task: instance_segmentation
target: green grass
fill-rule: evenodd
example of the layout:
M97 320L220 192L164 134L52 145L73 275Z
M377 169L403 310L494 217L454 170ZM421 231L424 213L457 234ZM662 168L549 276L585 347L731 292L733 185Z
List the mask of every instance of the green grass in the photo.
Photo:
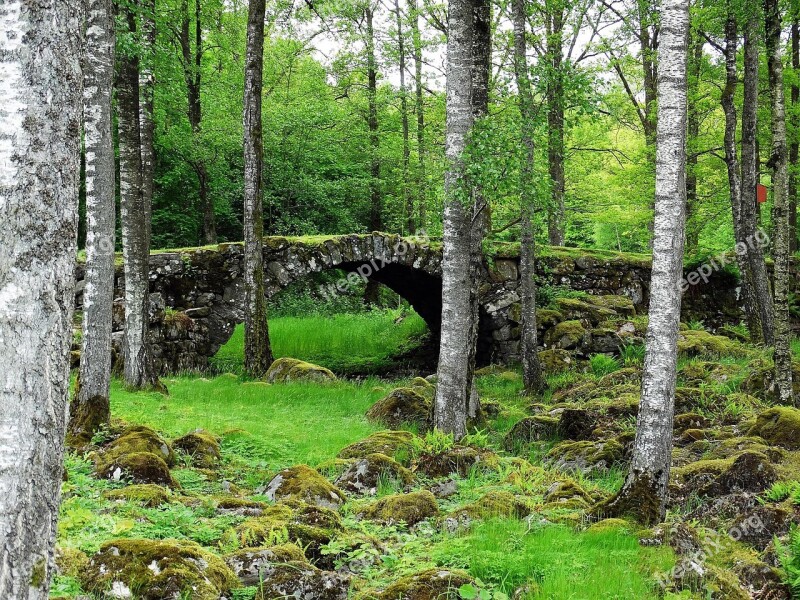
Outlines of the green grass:
M118 380L112 384L111 405L113 416L133 423L150 425L170 436L180 436L199 427L224 436L223 448L251 463L260 463L266 468L277 469L299 463L315 465L336 455L341 448L372 433L377 428L366 421L364 414L370 406L387 392L388 386L371 379L360 383L340 382L326 385L303 383L273 385L257 382L243 382L234 375L224 375L212 379L181 377L163 380L170 392L168 398L157 393L128 392Z
M427 333L427 326L420 316L412 312L401 315L400 311L375 311L361 314L340 314L329 316L280 317L269 320L270 336L275 356L296 358L324 366L337 373L370 372L390 365L393 357L414 346ZM240 373L242 369L244 341L244 328L239 324L228 342L219 350L212 362L219 371Z
M452 566L464 568L484 583L508 594L526 584L533 584L525 600L545 600L575 598L583 600L642 600L658 597L653 582L654 574L668 572L674 564L674 556L669 548L645 548L640 546L636 536L621 530L579 533L565 526L551 525L530 528L526 523L513 520L498 520L477 525L469 535L442 542L435 551L439 559Z

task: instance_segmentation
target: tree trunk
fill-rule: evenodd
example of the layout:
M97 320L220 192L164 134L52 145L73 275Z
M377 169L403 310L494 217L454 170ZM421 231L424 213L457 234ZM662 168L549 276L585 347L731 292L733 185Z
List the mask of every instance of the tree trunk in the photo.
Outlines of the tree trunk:
M725 25L725 49L726 83L721 96L721 103L725 116L724 147L731 202L734 234L736 243L736 259L740 274L747 324L752 339L761 339L763 334L753 287L750 263L748 255L749 247L742 221L742 198L739 160L737 155L736 134L738 119L735 104L735 96L738 83L737 64L737 28L736 15L729 2L728 13Z
M411 20L412 28L412 38L415 68L415 110L417 122L417 141L418 163L417 192L418 224L422 230L427 229L427 189L425 137L425 126L422 73L422 41L419 26L419 12L417 7L416 0L409 0L409 5L413 16Z
M520 139L523 149L521 156L520 175L521 233L520 288L522 320L520 338L524 391L528 394L540 393L546 386L542 373L538 355L537 322L536 316L535 243L533 220L535 197L534 193L535 123L534 109L527 60L526 19L524 0L513 0L512 9L514 44L514 65L520 112Z
M687 121L687 51L689 27L689 0L666 0L663 4L658 85L658 114L657 118L654 247L646 354L643 374L642 393L630 471L619 494L599 509L609 515L631 514L646 524L661 522L665 515L671 459L677 362L677 346L681 301L680 284L683 273L683 257L686 192L685 180Z
M406 228L408 234L413 234L416 229L413 198L408 188L408 179L410 159L410 141L406 76L406 67L405 44L403 30L402 15L399 4L399 0L395 0L395 8L398 42L400 81L400 91L401 113L403 144L402 185L403 200L406 213Z
M139 106L140 115L139 119L141 148L142 190L147 226L147 244L149 253L151 230L151 216L154 193L154 170L155 166L154 139L155 126L154 117L154 102L155 82L154 73L155 61L156 25L155 18L156 0L142 0L141 5L142 41L141 57L139 67L139 91L140 95Z
M140 116L146 109L140 112L139 57L131 50L119 56L116 81L120 167L120 200L125 283L124 381L133 389L161 388L154 367L149 341L149 257L150 235L150 208L146 200L146 191L143 182L143 146L141 136L143 129L140 125ZM128 8L121 8L121 21L133 35L136 31L136 15Z
M690 38L689 62L688 67L688 93L689 101L688 124L688 149L686 183L687 188L686 245L686 251L690 254L696 250L699 242L699 235L702 223L697 223L698 218L696 214L698 208L697 185L698 150L697 146L700 127L700 116L697 104L700 86L700 78L703 56L703 49L704 39L701 31L693 26Z
M245 309L245 369L252 377L262 377L267 371L273 360L268 328L263 257L263 212L262 185L263 155L262 109L265 0L250 0L248 18L244 97L244 163L245 167L244 204L244 257Z
M53 556L63 469L64 436L66 427L69 379L68 353L70 348L74 299L74 267L77 237L82 76L80 60L83 46L83 1L63 0L56 2L4 2L0 11L0 95L3 104L0 114L0 240L0 363L4 366L0 375L0 504L0 597L11 600L46 600L55 566Z
M774 344L774 317L770 284L764 257L764 252L759 242L758 207L756 194L758 179L758 162L757 129L759 53L758 40L759 21L757 8L746 19L744 40L744 76L742 112L742 130L741 149L742 171L741 211L742 233L748 245L748 257L757 312L753 317L760 321L761 335L752 340L757 343L762 342L768 345Z
M767 59L772 117L772 154L769 162L773 172L773 210L772 214L773 230L775 333L775 379L777 398L781 404L794 404L792 373L791 330L789 305L790 281L790 224L789 213L786 130L781 41L781 15L777 0L764 0Z
M471 239L471 195L464 177L463 155L474 120L472 93L474 63L473 54L475 0L449 0L446 81L446 119L445 152L448 165L445 175L445 200L443 230L442 293L442 325L437 387L434 408L434 423L437 428L459 439L466 434L468 405L472 384L469 366L472 316L470 271Z
M791 142L789 148L789 193L790 253L794 254L798 249L797 206L798 184L798 164L800 157L800 113L800 84L797 79L800 75L800 0L791 0L791 59L793 75L791 87Z
M564 162L564 113L565 109L563 73L563 44L564 10L560 0L556 0L547 17L547 56L549 72L547 82L548 126L548 161L551 189L551 199L548 215L548 238L550 245L563 246L565 241L565 210L564 201L565 185Z
M370 152L370 228L374 231L383 230L380 182L379 133L378 126L377 101L377 64L375 52L375 40L373 20L374 16L373 9L369 7L365 9L366 27L366 53L368 86L367 90L368 102L368 121Z
M84 65L84 86L83 115L85 148L86 206L86 268L83 298L82 342L78 387L71 406L69 425L70 443L79 446L87 444L98 429L110 421L109 397L112 347L112 314L114 286L115 215L115 158L112 129L112 93L114 74L115 46L113 0L89 0L87 7L86 55Z

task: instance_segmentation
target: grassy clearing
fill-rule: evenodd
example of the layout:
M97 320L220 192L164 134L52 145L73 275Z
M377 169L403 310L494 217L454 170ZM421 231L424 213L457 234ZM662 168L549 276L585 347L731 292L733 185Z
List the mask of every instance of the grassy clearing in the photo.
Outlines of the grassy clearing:
M325 385L302 383L273 385L257 382L243 382L234 375L224 375L213 379L182 377L163 380L170 391L169 398L156 393L129 392L117 381L112 385L112 415L133 423L148 425L170 436L179 436L200 427L224 437L224 448L251 462L255 461L266 467L277 469L299 463L315 464L333 457L341 448L370 434L377 428L366 421L364 414L373 403L387 393L388 386L373 379L357 383L341 382Z
M468 535L443 542L435 551L439 558L451 566L467 568L474 577L509 594L527 583L531 591L523 597L527 600L542 600L576 598L583 600L623 600L649 599L656 596L652 581L653 574L668 571L674 563L674 556L668 548L645 548L640 546L636 535L620 530L578 533L566 526L529 527L526 523L515 520L496 520L477 525Z
M374 311L360 314L340 314L329 316L279 317L270 320L270 336L276 357L293 357L324 366L338 373L371 371L390 365L392 357L415 345L428 330L424 320L415 313L402 314L398 311ZM230 340L219 351L213 360L214 367L223 372L241 373L243 361L244 335L243 325L238 325Z

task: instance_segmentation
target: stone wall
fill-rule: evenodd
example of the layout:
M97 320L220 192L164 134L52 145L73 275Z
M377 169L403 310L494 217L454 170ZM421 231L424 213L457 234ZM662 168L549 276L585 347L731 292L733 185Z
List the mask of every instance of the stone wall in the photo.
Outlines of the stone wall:
M243 322L242 251L241 244L222 244L216 248L157 253L151 256L150 283L152 303L151 333L156 363L161 372L200 371L207 368L209 359L229 339L237 323ZM266 238L264 252L269 296L309 274L335 268L351 273L366 272L408 300L436 335L441 327L441 245L376 233L372 234L311 238ZM634 313L645 313L649 299L650 265L644 257L569 249L547 249L539 261L540 285L579 291L594 296L622 296L629 299ZM518 246L502 245L485 264L482 276L479 362L508 363L519 359L519 325L520 315ZM740 320L737 281L727 273L717 273L707 283L690 288L684 296L684 320L702 320L711 329ZM586 336L599 342L581 342L587 352L608 346L609 330L601 326L592 303L573 304L560 308L560 318L543 310L542 340L559 320L581 320L589 329ZM117 270L114 337L118 346L122 330L124 276L121 267ZM81 308L83 268L79 265L76 304Z

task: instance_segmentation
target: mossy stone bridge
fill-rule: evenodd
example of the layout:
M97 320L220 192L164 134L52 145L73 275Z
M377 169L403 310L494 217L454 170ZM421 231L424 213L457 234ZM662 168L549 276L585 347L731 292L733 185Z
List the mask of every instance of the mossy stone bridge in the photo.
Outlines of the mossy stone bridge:
M151 333L156 361L162 373L206 369L209 360L230 337L236 325L243 321L242 244L225 243L216 246L153 252L150 259ZM264 246L267 293L269 297L296 281L333 268L345 272L341 280L320 290L324 294L335 294L363 276L387 286L409 302L435 334L441 329L441 243L376 232L371 234L304 237L267 237ZM645 311L648 299L650 267L647 257L609 252L544 247L539 262L539 276L546 286L582 291L594 296L615 295L628 297L637 312ZM519 245L495 244L486 255L482 271L479 361L505 363L518 359L520 307L517 289L519 282ZM688 295L687 311L700 306L707 325L727 320L738 313L735 282L729 275L718 274L706 286L695 286ZM121 337L124 278L121 265L117 270L115 313L115 336ZM83 268L78 264L77 308L82 306Z

